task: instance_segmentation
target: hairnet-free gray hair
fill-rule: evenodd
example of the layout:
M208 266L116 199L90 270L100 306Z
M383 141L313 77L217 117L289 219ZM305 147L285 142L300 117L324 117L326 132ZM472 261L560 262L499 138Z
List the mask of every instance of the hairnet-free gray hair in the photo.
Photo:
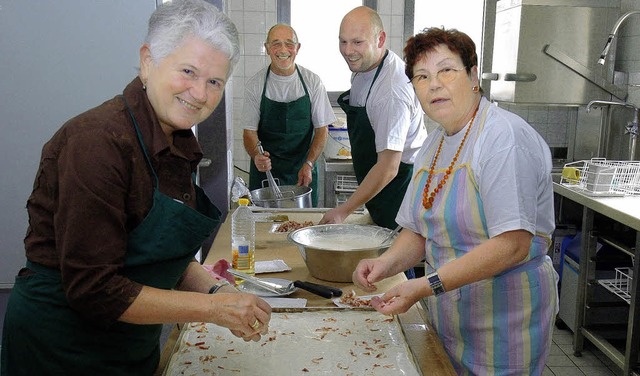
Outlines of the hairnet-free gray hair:
M229 57L230 63L229 76L240 57L238 32L234 24L226 15L213 5L203 0L174 0L162 4L154 11L149 20L148 31L145 42L149 47L152 59L156 64L161 60L172 53L189 37L194 36L203 40Z

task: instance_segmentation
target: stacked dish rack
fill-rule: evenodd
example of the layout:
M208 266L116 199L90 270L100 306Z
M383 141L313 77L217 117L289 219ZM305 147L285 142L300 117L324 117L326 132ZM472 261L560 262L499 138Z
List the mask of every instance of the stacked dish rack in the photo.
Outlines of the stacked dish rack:
M633 275L633 270L628 267L623 267L619 268L615 268L615 279L601 279L597 282L608 290L630 304L631 290Z
M561 184L568 187L590 196L631 196L640 195L640 161L611 161L601 158L594 158L590 160L584 160L565 164L562 173Z
M353 192L355 192L358 187L358 183L356 177L353 175L337 175L334 184L334 189L336 193L336 205L340 205L347 201ZM364 211L365 207L363 205L354 211L359 213Z
M337 175L334 185L335 192L342 192L353 193L358 187L358 183L356 177L352 175Z

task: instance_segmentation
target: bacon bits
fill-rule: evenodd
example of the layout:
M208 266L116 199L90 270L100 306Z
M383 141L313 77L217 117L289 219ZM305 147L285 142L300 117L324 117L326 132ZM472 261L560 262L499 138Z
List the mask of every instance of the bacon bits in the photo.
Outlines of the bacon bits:
M315 225L312 221L305 221L301 223L300 222L292 221L287 221L283 223L275 230L278 232L288 232L296 230L302 228Z

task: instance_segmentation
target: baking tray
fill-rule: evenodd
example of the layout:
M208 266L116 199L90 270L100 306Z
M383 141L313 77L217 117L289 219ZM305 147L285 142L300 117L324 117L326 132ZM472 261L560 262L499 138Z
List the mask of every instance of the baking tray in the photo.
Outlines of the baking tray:
M390 317L369 309L317 307L313 308L274 309L268 333L258 342L246 342L232 335L228 329L205 323L189 323L183 327L168 365L163 374L169 376L188 374L243 375L307 375L330 374L376 375L402 374L409 376L423 376L405 339L405 334L396 316Z

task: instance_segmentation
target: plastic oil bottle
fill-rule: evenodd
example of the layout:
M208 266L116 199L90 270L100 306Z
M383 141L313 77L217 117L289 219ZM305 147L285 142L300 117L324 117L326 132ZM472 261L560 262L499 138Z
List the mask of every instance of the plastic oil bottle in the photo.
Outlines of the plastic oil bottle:
M241 197L238 201L239 206L232 215L232 268L246 274L255 275L255 224L252 211L248 206L249 200ZM236 283L241 283L240 279L236 278Z

